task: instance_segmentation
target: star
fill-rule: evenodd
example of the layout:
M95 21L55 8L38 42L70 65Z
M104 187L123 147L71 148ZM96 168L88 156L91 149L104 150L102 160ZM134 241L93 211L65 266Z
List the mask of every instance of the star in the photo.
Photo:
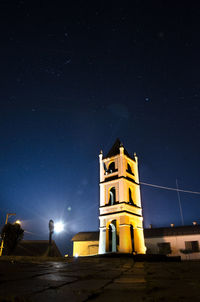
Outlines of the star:
M65 65L70 63L71 61L71 59L67 59L64 63Z

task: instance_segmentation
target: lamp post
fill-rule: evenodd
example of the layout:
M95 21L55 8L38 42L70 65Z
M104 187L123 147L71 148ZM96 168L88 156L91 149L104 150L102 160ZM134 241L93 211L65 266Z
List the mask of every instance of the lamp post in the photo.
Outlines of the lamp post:
M6 216L5 226L7 224L9 216L14 216L17 214L15 213L7 213ZM0 256L2 256L4 243L4 238L2 238L0 249Z
M53 219L49 220L49 250L48 255L51 256L52 256L52 236L55 230L55 233L59 233L63 231L64 229L64 223L62 221L56 222L54 225L54 221L52 220Z
M54 232L54 222L51 218L51 220L49 220L49 245L53 244L52 243L52 236Z
M52 242L52 236L54 232L54 222L51 218L51 220L49 220L49 256L51 256L52 252L51 254Z

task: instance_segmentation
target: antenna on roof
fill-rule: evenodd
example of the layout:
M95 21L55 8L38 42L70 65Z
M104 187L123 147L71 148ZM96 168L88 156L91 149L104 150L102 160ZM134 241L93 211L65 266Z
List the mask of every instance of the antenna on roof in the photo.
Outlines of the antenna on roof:
M179 204L180 214L183 227L184 226L184 222L182 209L180 195L178 188L178 181L176 178L176 182L177 194Z

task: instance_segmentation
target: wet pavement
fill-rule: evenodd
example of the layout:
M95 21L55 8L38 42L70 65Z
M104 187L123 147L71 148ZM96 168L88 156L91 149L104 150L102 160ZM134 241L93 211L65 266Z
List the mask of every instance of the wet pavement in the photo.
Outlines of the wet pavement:
M70 258L64 262L30 262L0 261L0 301L19 301L28 301L32 302L37 301L71 301L128 301L174 301L200 301L200 262L174 262L170 263L162 262L156 263L138 262L134 262L132 258L121 258Z

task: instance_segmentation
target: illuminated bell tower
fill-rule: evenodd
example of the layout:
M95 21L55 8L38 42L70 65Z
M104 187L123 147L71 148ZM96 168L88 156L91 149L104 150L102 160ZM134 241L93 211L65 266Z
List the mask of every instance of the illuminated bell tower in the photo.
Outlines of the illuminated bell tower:
M99 156L100 168L100 216L99 214L100 224L99 254L103 254L107 252L133 253L141 254L145 254L146 250L143 231L143 222L138 171L138 160L136 154L132 158L128 153L118 139L108 153L104 158L102 150Z

